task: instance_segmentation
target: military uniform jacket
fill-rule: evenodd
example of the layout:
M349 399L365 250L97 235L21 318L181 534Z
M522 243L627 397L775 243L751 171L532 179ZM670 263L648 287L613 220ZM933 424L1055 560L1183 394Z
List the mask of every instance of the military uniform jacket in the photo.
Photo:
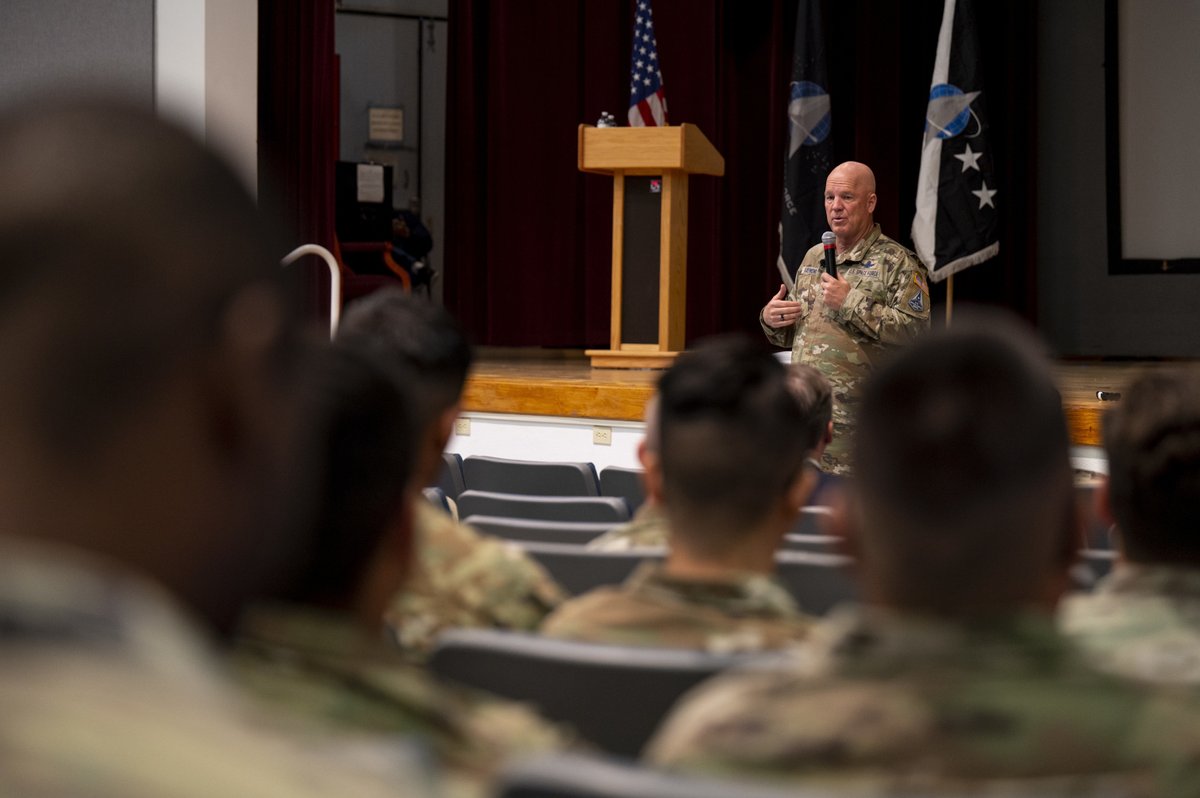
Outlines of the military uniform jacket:
M664 513L658 505L645 502L638 510L630 521L616 526L588 543L586 547L591 550L608 551L620 551L647 547L660 548L668 545L668 524Z
M843 609L819 624L805 645L781 658L775 668L726 673L701 686L678 705L648 747L648 758L658 764L839 787L839 794L887 794L908 790L977 795L1200 795L1200 726L1195 696L1165 695L1088 669L1046 618L1016 617L971 627L912 617Z
M427 746L445 772L448 791L455 796L485 795L487 785L508 758L553 750L567 744L567 735L524 706L439 682L421 667L405 661L391 645L365 631L343 615L277 605L254 608L243 623L233 658L234 671L242 685L273 708L331 730L408 738Z
M565 593L547 572L515 545L481 533L455 520L426 501L417 501L415 515L415 561L409 579L390 604L385 619L401 648L420 657L428 653L441 630L454 627L487 628L532 631L563 600Z
M788 299L801 303L800 315L795 324L787 328L772 328L761 318L760 323L768 339L777 346L792 348L792 362L813 365L829 380L833 391L835 435L823 461L827 469L844 473L860 384L883 354L895 346L907 343L930 326L930 301L925 267L911 251L882 234L878 224L852 249L837 255L838 273L852 285L841 309L834 310L825 306L822 299L823 246L816 245L807 252L799 267Z
M244 796L283 798L330 796L424 796L427 779L419 757L393 743L388 759L374 756L377 750L311 729L301 730L259 711L237 690L204 635L160 589L121 567L71 551L0 537L0 796L91 796L98 798L200 798Z
M547 618L540 631L547 636L600 643L696 649L719 653L779 649L804 637L810 625L810 619L801 613L784 587L771 577L749 573L735 574L723 580L683 580L666 576L658 563L644 563L620 586L598 588L567 602Z
M1060 608L1061 629L1076 642L1092 664L1104 670L1128 677L1164 684L1200 685L1200 569L1159 565L1122 564L1091 593L1069 597Z

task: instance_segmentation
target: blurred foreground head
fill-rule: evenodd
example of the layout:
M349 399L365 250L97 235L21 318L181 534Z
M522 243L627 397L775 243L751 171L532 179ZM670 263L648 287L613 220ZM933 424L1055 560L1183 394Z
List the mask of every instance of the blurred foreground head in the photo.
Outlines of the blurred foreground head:
M1007 317L987 314L955 321L954 329L923 338L875 373L864 392L856 441L857 483L845 516L868 600L900 609L948 616L1000 614L1023 608L1051 608L1062 590L1078 538L1066 426L1059 395L1038 344L1024 328Z
M1119 530L1122 549L1126 557L1136 563L1200 566L1200 431L1200 372L1190 368L1146 374L1127 390L1118 404L1106 413L1103 423L1103 437L1109 465L1108 506Z
M279 537L283 463L300 472L292 447L294 343L291 324L275 282L278 252L268 240L254 203L232 172L189 136L142 110L94 101L57 100L0 113L0 467L0 519L7 534L54 540L113 557L159 580L211 623L225 624L243 601L282 573L288 550Z

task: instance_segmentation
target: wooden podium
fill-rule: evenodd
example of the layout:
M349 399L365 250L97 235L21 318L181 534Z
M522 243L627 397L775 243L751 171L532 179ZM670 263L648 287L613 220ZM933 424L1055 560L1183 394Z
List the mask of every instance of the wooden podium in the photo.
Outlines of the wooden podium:
M687 124L674 127L622 127L600 128L581 124L578 133L578 169L614 176L613 205L612 305L610 350L586 350L594 368L667 368L685 345L688 174L724 175L724 160L697 127Z

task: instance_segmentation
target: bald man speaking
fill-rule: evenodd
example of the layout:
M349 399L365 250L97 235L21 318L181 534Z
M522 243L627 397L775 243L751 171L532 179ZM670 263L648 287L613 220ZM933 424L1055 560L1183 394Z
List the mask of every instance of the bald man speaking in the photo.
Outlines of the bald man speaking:
M819 243L806 253L796 273L791 292L783 284L762 310L759 320L769 340L780 347L791 347L793 362L812 364L828 378L833 388L834 441L825 450L821 466L833 473L851 473L849 454L861 382L887 350L907 342L930 327L930 303L926 268L912 252L882 233L873 218L876 201L874 173L864 163L846 162L833 169L827 178L824 199L827 221L836 238L836 277L824 271L824 247Z

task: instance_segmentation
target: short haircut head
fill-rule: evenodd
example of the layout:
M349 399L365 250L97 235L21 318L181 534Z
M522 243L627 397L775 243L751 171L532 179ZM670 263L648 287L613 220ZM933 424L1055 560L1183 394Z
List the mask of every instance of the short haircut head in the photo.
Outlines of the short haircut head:
M802 414L807 421L806 448L814 450L825 436L832 417L832 388L828 380L821 372L811 365L796 363L789 367L789 386L799 405Z
M352 596L385 536L402 517L416 454L416 434L410 373L404 367L375 353L335 345L314 379L320 479L314 528L304 567L288 597L299 602L325 604L343 602Z
M658 403L663 493L668 512L709 519L729 530L721 539L688 540L694 546L716 552L736 542L738 534L758 523L777 508L805 464L808 424L790 387L787 370L773 355L741 335L709 339L681 356L659 381ZM691 536L694 530L678 528L672 534Z
M905 350L872 377L864 390L854 448L860 557L871 564L864 569L885 600L907 608L946 614L1012 610L1032 598L1026 592L1067 568L1074 512L1068 438L1060 397L1039 348L1029 332L1006 317L956 318L955 329L929 335Z
M1103 419L1103 439L1108 458L1110 506L1121 533L1122 546L1129 559L1135 562L1200 564L1200 372L1193 368L1148 373L1135 382Z
M53 450L78 455L103 442L121 421L134 419L157 376L217 336L228 302L240 289L256 282L273 283L279 259L251 197L232 171L187 134L155 117L150 111L114 102L58 98L9 109L0 116L0 327L10 344L3 359L7 381L15 370L29 369L21 381L30 423ZM15 357L25 345L23 335L28 335L34 366Z
M458 324L444 308L397 289L388 288L376 292L352 304L343 315L337 337L349 346L376 349L410 369L420 383L423 402L428 404L426 421L459 401L472 360L471 348Z

